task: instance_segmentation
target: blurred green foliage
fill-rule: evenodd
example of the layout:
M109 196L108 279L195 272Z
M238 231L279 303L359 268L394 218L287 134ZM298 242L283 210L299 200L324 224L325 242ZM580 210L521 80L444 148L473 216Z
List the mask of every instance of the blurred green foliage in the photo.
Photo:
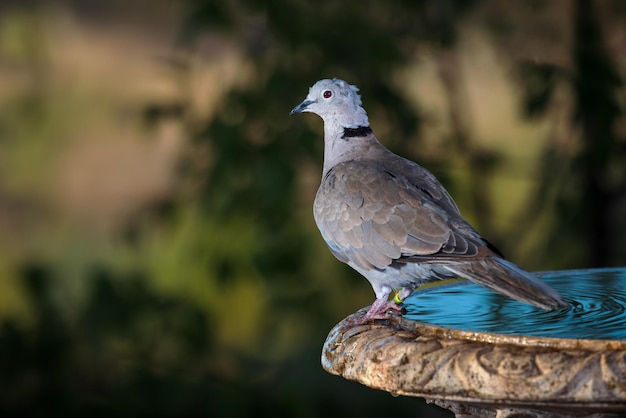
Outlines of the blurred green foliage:
M274 416L450 416L418 399L394 398L326 374L318 363L326 332L341 318L372 301L373 295L366 281L331 257L315 228L310 209L321 171L322 122L312 116L288 117L289 110L303 99L309 86L322 77L339 77L360 86L374 129L389 148L418 161L436 173L482 233L522 265L548 269L623 264L626 257L623 211L626 193L624 93L616 58L604 40L623 29L606 15L625 16L617 1L603 8L584 0L569 2L567 24L574 27L571 43L554 42L569 59L533 60L512 46L521 39L535 48L529 55L550 51L552 34L535 31L536 15L549 16L545 31L563 11L540 1L508 8L481 1L353 2L319 1L189 0L171 13L169 2L127 4L118 0L107 5L67 1L4 4L0 37L0 71L9 71L14 83L0 83L0 249L0 415L5 416ZM510 67L519 96L520 118L551 123L534 162L518 161L535 182L503 228L496 224L501 208L520 193L497 182L516 174L511 153L480 141L472 127L472 104L465 95L472 80L463 72L462 46L469 27L485 32ZM151 37L164 30L158 22L175 20L178 53L156 64L176 86L176 94L147 99L123 83L136 65L127 50L121 51L124 73L105 83L108 62L89 44L85 64L60 54L48 38L50 12L71 27L67 9L94 28L135 10L137 25L152 16ZM62 157L87 137L111 134L111 124L120 124L153 139L111 155L116 162L136 153L137 171L93 164L106 156L107 148L93 148L66 163ZM182 138L174 155L171 185L140 200L148 185L123 193L125 182L156 175L146 168L162 155L148 152L161 146L160 135L172 123ZM445 105L443 112L413 99L400 74L427 61L434 62L435 74ZM198 105L197 61L226 62L232 49L238 59L208 85L219 101L206 116ZM96 95L78 81L53 76L77 65L85 65L103 85ZM78 200L69 192L84 177L91 193ZM59 187L52 174L65 166L78 166ZM448 126L435 142L427 132L437 122ZM123 212L110 202L141 201ZM570 108L566 122L555 110ZM80 210L64 207L74 197ZM569 127L565 135L556 132L561 123ZM107 179L116 186L108 196ZM78 130L90 133L72 140ZM53 193L67 198L55 203Z

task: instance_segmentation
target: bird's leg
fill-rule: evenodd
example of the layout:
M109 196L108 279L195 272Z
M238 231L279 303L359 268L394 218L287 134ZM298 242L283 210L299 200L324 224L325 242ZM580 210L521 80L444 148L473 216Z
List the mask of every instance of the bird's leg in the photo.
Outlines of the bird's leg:
M393 299L396 304L399 305L414 291L410 288L406 288L402 287L396 294Z
M374 319L386 319L394 313L401 314L403 309L400 305L404 299L410 295L411 290L403 287L394 297L391 301L387 300L388 296L377 298L370 307L364 316L350 322L354 324L362 324Z

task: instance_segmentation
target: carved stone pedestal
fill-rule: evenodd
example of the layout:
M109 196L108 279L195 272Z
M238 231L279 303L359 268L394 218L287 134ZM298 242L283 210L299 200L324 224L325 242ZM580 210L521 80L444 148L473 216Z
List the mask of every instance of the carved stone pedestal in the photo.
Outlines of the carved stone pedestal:
M433 403L453 411L459 417L626 417L626 341L583 340L523 337L462 331L427 325L398 317L354 326L348 324L348 317L332 329L324 345L321 364L329 372L393 394L422 397Z

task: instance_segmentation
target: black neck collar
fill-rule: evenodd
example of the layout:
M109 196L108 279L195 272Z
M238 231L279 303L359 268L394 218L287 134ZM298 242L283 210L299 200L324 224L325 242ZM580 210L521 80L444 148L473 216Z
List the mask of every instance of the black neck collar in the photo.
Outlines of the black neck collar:
M363 137L368 135L372 133L372 129L368 126L359 126L355 128L349 128L345 127L342 135L341 138L345 139L355 137Z

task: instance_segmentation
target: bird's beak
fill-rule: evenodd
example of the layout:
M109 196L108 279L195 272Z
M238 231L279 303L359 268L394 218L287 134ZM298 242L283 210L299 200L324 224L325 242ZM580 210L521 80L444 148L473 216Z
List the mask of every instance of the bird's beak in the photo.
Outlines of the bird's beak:
M308 106L315 102L314 101L305 99L302 103L293 108L289 114L292 115L303 112L307 111Z

